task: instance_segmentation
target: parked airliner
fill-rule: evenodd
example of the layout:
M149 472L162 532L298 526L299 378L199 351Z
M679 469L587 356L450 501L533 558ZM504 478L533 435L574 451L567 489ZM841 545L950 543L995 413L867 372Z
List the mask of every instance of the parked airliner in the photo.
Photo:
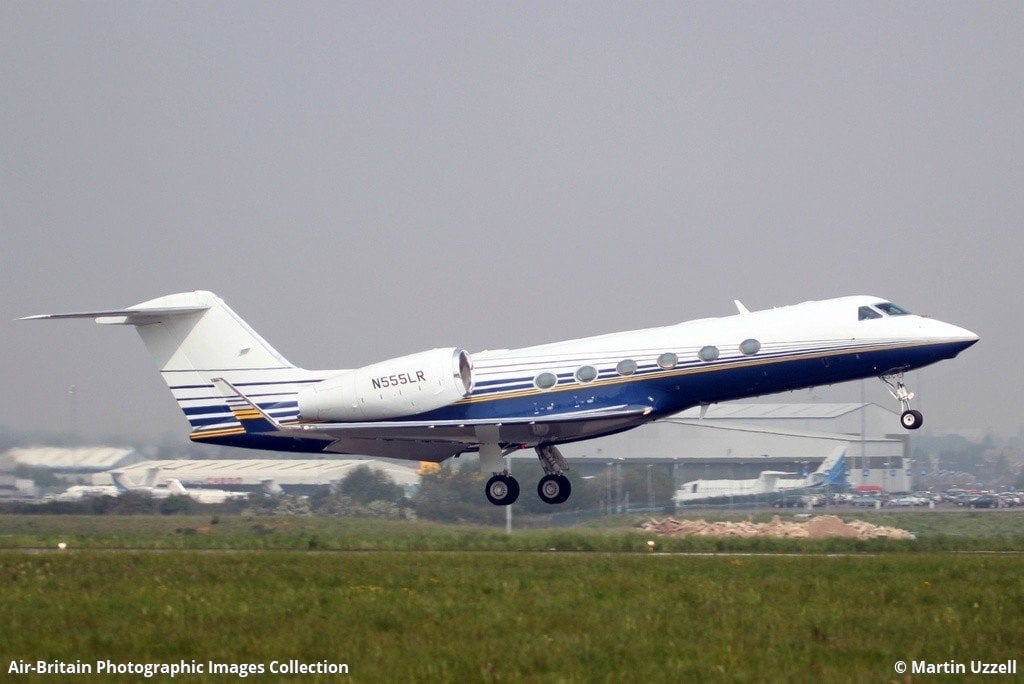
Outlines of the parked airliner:
M166 295L125 309L31 316L26 319L94 318L100 324L133 325L158 364L163 377L190 424L192 441L279 451L356 454L439 462L464 452L479 452L482 471L493 473L485 486L486 497L496 505L509 505L519 497L520 485L508 472L506 456L519 449L534 448L545 472L536 489L545 503L562 503L571 495L567 467L556 445L620 432L695 406L875 376L883 379L902 408L901 423L907 429L919 428L923 416L910 407L913 395L904 384L904 372L954 357L979 339L973 332L935 319L914 315L882 297L852 296L752 312L736 300L736 315L516 349L470 353L459 347L433 349L354 369L317 371L298 368L285 359L212 292L200 291Z

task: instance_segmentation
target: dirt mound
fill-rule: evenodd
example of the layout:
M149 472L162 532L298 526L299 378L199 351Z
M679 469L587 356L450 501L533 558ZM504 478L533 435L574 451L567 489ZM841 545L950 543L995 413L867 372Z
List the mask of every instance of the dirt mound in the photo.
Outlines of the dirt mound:
M866 538L887 537L897 539L915 539L914 535L906 530L876 525L858 520L846 522L834 515L820 515L805 521L783 521L775 515L769 523L740 522L708 522L704 520L677 520L670 518L661 521L653 519L642 525L642 529L663 537L691 536L805 538L820 539L833 537Z

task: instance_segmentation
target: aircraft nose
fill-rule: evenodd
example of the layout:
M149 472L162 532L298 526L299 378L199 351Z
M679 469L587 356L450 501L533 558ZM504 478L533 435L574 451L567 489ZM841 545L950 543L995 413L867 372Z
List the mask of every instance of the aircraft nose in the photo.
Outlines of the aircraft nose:
M952 350L954 356L978 342L980 338L979 335L967 329L947 323L941 323L938 329L934 331L935 337L940 339L942 343Z
M980 339L979 335L967 329L956 326L950 325L952 329L952 337L954 337L956 341L963 343L965 349L974 344Z

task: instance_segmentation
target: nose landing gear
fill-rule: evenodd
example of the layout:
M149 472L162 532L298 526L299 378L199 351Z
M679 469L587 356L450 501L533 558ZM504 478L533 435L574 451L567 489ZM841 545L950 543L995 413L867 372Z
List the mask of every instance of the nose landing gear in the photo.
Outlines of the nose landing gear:
M907 430L915 430L921 427L923 423L923 416L921 412L910 408L910 401L916 396L907 389L904 383L904 373L900 371L883 375L879 377L887 385L890 393L900 404L902 412L900 418L901 425Z

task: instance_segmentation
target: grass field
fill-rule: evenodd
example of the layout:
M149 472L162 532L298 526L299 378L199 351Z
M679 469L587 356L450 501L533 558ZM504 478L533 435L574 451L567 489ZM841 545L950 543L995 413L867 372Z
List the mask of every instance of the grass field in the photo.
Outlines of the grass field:
M432 525L327 519L193 519L150 517L104 518L14 516L0 518L0 652L5 669L11 661L215 662L269 666L271 660L346 663L353 681L904 681L893 669L895 661L1006 661L1024 654L1024 555L1013 553L936 553L925 548L877 546L868 553L802 555L803 543L770 549L790 555L653 554L637 550L644 538L629 529L535 530L506 536L493 530ZM947 536L969 548L1012 545L1015 535L989 517L982 537ZM177 681L235 681L237 676L191 676ZM334 681L334 676L303 675L293 681ZM71 546L65 554L50 550L62 538ZM54 677L20 677L26 681L53 681ZM139 675L124 675L116 681L140 681Z

